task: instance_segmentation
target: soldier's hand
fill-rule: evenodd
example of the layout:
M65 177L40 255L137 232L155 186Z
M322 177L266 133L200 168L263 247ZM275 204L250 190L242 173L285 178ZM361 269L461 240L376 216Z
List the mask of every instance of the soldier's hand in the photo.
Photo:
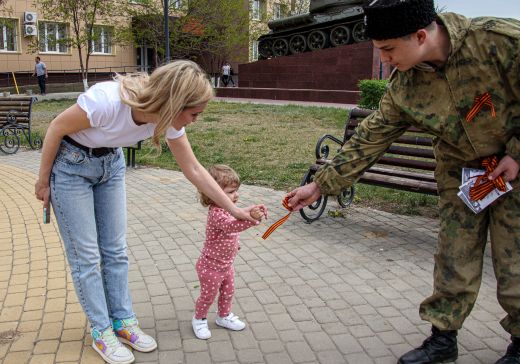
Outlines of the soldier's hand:
M321 195L321 192L318 186L314 181L310 183L305 185L297 188L287 194L288 202L291 211L296 211L315 202Z
M500 176L501 174L505 182L512 181L516 179L518 175L520 168L520 164L514 159L507 155L502 158L495 169L488 177L491 181Z

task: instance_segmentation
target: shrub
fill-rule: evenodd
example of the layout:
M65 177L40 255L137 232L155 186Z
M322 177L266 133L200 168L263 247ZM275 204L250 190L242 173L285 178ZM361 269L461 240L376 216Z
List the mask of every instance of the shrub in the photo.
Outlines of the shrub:
M360 97L359 106L363 108L372 109L377 109L380 101L385 92L388 81L386 80L360 80L358 84L361 93Z

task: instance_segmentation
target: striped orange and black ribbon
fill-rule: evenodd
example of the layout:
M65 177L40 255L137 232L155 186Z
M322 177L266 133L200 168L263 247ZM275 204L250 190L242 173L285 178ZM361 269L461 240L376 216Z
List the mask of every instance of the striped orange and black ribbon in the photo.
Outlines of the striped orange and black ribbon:
M475 97L475 100L470 110L466 116L466 121L469 122L479 113L484 106L486 106L490 107L491 111L491 116L496 118L496 114L494 106L491 99L491 95L487 92L483 94Z
M486 177L496 168L498 164L498 160L496 156L491 156L493 157L488 157L483 160L482 165L487 171L482 175L478 176L473 187L471 187L469 196L472 201L480 200L489 194L492 190L496 188L502 192L506 192L506 185L501 175L493 180L490 180Z
M288 197L287 197L282 201L282 205L290 212L287 215L280 219L270 226L262 236L264 240L268 238L275 229L276 229L288 220L288 219L292 213L288 204Z

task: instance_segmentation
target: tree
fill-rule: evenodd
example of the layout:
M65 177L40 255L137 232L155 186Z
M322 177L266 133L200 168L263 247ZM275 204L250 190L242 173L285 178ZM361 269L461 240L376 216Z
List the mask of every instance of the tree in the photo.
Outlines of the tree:
M119 39L138 47L148 46L154 50L154 64L158 65L162 63L165 52L164 23L162 0L141 0L133 4L127 3L125 12L131 20L131 26L119 29L118 35ZM172 19L170 19L170 30L172 23Z
M53 42L75 48L78 52L83 83L85 90L88 88L88 75L90 55L92 54L94 42L98 40L101 35L96 29L95 24L108 24L113 25L124 22L125 14L122 14L121 10L126 8L127 1L123 0L38 0L35 4L45 19L61 23L66 22L70 23L71 31L67 36L61 39L51 39ZM39 44L34 44L33 47L39 47Z
M232 59L246 61L245 57L241 58L241 54L247 53L249 16L249 10L247 4L244 0L192 0L186 1L170 0L170 13L176 16L170 16L170 50L173 58L191 59L198 62L209 74L219 70L225 60ZM132 38L135 45L140 47L145 45L155 50L157 65L163 61L164 49L164 22L162 1L150 0L141 0L138 6L132 7L129 12L134 20L132 29L128 31L126 35L127 39Z
M249 38L248 30L250 18L248 4L242 0L189 0L183 10L184 15L174 22L174 31L172 39L172 55L181 58L197 58L205 65L208 72L218 71L226 60L247 61Z

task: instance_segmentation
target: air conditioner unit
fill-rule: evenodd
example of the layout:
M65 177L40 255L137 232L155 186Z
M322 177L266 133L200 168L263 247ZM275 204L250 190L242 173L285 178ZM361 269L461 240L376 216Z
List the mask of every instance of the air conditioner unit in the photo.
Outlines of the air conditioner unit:
M31 12L28 11L24 12L24 23L36 23L37 19L37 13L35 12Z
M26 24L24 26L24 35L27 36L36 36L37 34L37 29L36 25Z

